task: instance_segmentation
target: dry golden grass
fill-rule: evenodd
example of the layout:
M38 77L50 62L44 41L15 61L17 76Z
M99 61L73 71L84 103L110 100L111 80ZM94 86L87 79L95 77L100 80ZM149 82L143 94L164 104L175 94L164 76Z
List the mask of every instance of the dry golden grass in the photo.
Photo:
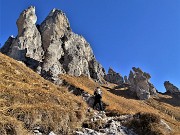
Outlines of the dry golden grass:
M0 53L0 120L0 134L4 135L7 134L30 135L29 131L35 126L40 126L46 131L52 130L60 134L70 134L71 131L81 125L81 123L84 119L86 110L86 104L80 98L68 93L66 87L59 87L45 80L37 74L23 64L12 59ZM103 94L103 101L107 106L106 110L110 112L114 112L116 114L135 114L139 112L151 113L159 115L163 119L167 122L174 131L173 135L178 135L180 132L180 121L179 123L180 115L180 105L176 99L171 99L171 96L163 95L159 94L159 98L152 98L146 101L142 101L138 100L132 98L127 95L126 90L122 89L115 90L113 89L115 85L105 85L101 87ZM67 75L61 75L60 77L66 81L67 83L76 87L82 89L91 94L93 94L94 90L99 84L88 78L83 76L79 77L74 77Z
M142 101L131 98L126 95L126 91L124 90L113 90L114 85L111 85L111 83L108 87L106 86L102 86L101 88L103 92L103 97L102 99L104 103L108 105L106 109L108 111L118 112L121 114L135 114L139 112L152 113L158 115L167 122L174 131L173 135L174 134L178 134L177 135L180 133L180 121L179 123L180 107L178 106L174 106L157 99L154 99L152 98L146 101ZM62 75L59 77L63 79L67 82L71 85L72 85L78 88L82 89L91 94L93 94L94 89L99 85L92 80L88 78L83 76L79 77L75 77L67 75ZM161 98L164 96L159 94L159 97ZM112 94L112 92L114 93L116 94ZM175 101L178 102L178 100ZM172 116L173 114L173 118Z
M12 59L0 53L0 76L1 80L0 81L0 134L4 135L9 134L27 135L29 130L36 126L41 126L45 131L52 130L59 134L70 134L72 130L80 126L85 116L86 107L87 107L80 97L77 97L67 92L66 88L57 86L45 80L37 74L23 64Z

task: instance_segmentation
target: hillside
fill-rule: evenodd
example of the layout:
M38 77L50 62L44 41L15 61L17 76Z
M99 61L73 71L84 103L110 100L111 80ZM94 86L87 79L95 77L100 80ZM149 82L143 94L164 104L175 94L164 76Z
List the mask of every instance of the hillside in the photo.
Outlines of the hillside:
M90 45L83 36L74 33L71 28L68 19L63 11L56 9L51 10L45 19L41 24L36 24L37 18L35 11L35 7L31 6L22 12L17 20L18 34L16 37L11 36L0 50L0 105L0 134L7 135L18 135L35 134L52 135L52 132L58 135L64 134L66 135L80 132L76 135L89 134L102 135L107 134L136 135L136 133L140 135L164 135L169 134L178 135L180 132L180 103L178 97L158 93L155 87L150 81L151 75L143 71L139 68L133 67L128 77L124 77L110 68L107 75L101 64L97 61ZM94 101L93 93L95 88L100 86L103 93L102 101L106 112L93 110L92 105ZM168 82L166 82L168 90L171 94L178 89Z
M33 130L38 127L42 129L46 134L51 131L55 132L59 134L70 134L72 130L81 127L82 123L86 118L86 114L87 106L82 100L82 98L68 93L67 85L76 88L78 88L90 94L93 94L94 89L100 85L87 77L83 76L77 77L66 75L60 75L60 78L66 82L66 85L59 87L55 85L44 79L30 69L26 67L23 63L16 61L0 53L0 75L1 79L0 84L0 91L1 89L0 100L1 114L0 133L4 135L7 134L15 134L22 135L27 134L31 135ZM135 99L128 95L126 89L114 89L114 84L110 84L106 85L102 85L101 88L103 92L103 101L106 106L106 115L116 116L127 114L136 114L140 112L158 114L172 129L174 135L178 135L180 131L180 123L179 121L180 117L179 113L180 111L179 104L178 100L170 98L171 96L159 94L158 97L153 98L143 101Z
M158 97L151 98L147 100L140 100L134 99L130 96L126 93L128 93L126 89L113 89L114 85L110 84L108 86L106 85L102 85L101 88L103 92L103 102L107 105L106 109L107 113L110 112L115 114L135 114L139 112L151 113L159 115L173 130L173 135L178 135L180 132L180 103L178 99L174 99L171 97L167 95L158 94ZM99 86L99 84L88 78L83 76L79 77L75 77L67 75L61 75L60 78L64 79L67 83L77 88L79 88L91 94L93 94L94 89L98 86Z
M0 79L1 77L0 84L0 135L23 135L32 134L32 130L36 128L41 128L46 134L52 130L60 134L69 134L72 130L80 125L84 118L86 105L86 104L80 100L82 99L68 93L67 92L66 88L57 86L44 79L20 62L14 60L0 53Z

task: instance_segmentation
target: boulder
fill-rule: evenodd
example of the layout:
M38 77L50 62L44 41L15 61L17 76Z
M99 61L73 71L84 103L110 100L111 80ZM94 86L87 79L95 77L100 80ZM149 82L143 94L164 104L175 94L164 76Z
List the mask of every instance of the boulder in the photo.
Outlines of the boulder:
M130 86L130 91L136 94L136 95L139 99L144 100L150 98L150 96L155 95L157 94L156 89L152 83L150 83L150 78L151 78L150 74L147 73L142 71L140 68L138 68L132 67L133 71L130 71L129 77L127 82L128 82L131 87Z
M119 85L123 84L124 83L124 79L123 78L120 74L115 72L112 68L109 68L108 73L105 77L105 80L111 83L113 83Z

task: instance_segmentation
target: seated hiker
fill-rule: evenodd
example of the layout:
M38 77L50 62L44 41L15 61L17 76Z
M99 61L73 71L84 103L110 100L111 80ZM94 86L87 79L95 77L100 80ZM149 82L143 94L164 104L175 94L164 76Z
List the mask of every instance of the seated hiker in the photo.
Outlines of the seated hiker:
M102 99L102 92L100 88L98 87L97 87L94 92L94 99L93 110L98 103L100 108L98 108L102 111L103 111L101 99Z

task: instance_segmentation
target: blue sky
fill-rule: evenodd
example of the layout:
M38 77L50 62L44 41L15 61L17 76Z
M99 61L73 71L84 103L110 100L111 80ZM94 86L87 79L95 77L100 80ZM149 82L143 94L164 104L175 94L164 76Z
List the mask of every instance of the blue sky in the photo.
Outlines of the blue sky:
M22 11L31 5L35 6L38 19L37 23L41 23L49 13L51 9L55 8L63 10L66 14L70 22L72 30L76 33L84 36L91 45L96 57L106 70L106 72L110 66L116 71L123 75L128 75L133 66L138 67L152 75L151 81L159 91L164 92L165 90L163 84L164 81L168 80L177 86L180 87L180 46L180 0L0 0L0 42L3 46L4 43L10 35L17 35L16 21Z

